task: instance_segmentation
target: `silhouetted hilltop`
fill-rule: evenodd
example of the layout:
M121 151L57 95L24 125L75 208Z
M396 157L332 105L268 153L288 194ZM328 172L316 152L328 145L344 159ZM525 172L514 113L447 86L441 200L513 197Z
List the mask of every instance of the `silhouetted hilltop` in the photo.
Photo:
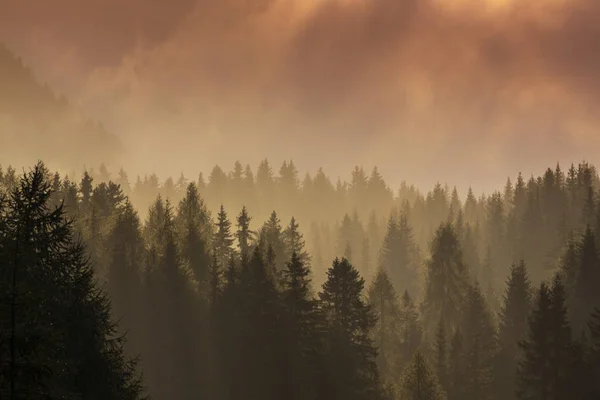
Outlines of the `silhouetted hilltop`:
M112 162L118 157L122 148L119 139L104 128L102 124L93 122L84 116L63 96L58 96L46 85L40 84L31 70L15 55L0 42L0 139L0 155L4 160L23 165L37 159L45 159L51 165L61 168L78 168L95 160Z

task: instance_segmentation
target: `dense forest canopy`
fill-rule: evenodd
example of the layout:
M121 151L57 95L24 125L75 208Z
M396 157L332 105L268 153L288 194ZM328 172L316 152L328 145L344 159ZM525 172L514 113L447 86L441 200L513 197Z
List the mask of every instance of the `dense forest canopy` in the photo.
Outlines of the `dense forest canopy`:
M600 1L596 0L548 0L540 3L515 0L118 0L0 0L0 399L27 400L599 400L600 386L600 177L594 163L598 161Z
M157 399L209 398L214 399L535 399L598 398L600 365L600 301L596 288L600 278L600 202L597 170L587 163L546 169L539 177L513 177L494 193L476 197L471 190L463 200L455 189L438 184L425 194L407 183L394 193L376 170L353 169L351 182L333 182L323 171L301 178L292 160L284 162L276 172L266 159L255 169L237 162L230 172L216 166L206 176L169 178L161 183L154 174L130 180L124 170L112 174L104 167L70 177L49 171L42 163L21 175L11 166L0 169L0 255L3 267L2 284L1 390L17 397L62 393L89 398L140 398L146 393ZM97 333L74 342L68 338L80 329ZM36 302L55 310L36 317ZM106 381L92 379L101 370ZM69 306L75 294L81 300Z

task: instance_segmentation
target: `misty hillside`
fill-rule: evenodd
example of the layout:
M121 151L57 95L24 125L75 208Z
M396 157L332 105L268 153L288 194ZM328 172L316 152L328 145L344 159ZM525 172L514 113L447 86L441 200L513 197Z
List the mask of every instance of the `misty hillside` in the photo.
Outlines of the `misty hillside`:
M0 144L0 154L3 159L11 161L18 165L24 165L42 158L50 165L63 169L78 169L87 163L103 160L110 162L117 157L121 149L121 145L117 137L110 133L99 123L93 122L84 116L63 96L57 96L49 87L38 82L33 72L12 52L0 43Z
M600 394L600 295L600 194L597 168L587 163L549 169L526 180L521 174L490 195L459 197L458 192L438 184L427 194L403 184L396 196L375 169L369 176L360 166L353 171L351 182L334 184L322 170L300 182L293 162L285 162L276 175L265 159L255 172L236 163L230 175L216 165L207 179L159 181L154 174L131 183L123 169L113 178L105 167L84 172L80 179L51 172L41 163L21 176L11 167L0 168L0 356L0 394L7 398L61 398L111 400L168 400L206 399L217 400L598 400Z

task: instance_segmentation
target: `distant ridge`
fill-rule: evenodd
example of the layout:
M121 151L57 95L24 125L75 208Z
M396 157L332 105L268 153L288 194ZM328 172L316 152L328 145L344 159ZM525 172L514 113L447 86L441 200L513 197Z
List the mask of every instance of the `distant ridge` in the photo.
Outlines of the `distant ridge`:
M45 84L40 84L30 69L4 45L0 43L0 163L5 164L26 165L38 159L43 159L47 164L60 169L78 169L82 166L104 162L110 164L117 162L124 150L118 137L106 130L102 124L87 118L63 96L58 96Z

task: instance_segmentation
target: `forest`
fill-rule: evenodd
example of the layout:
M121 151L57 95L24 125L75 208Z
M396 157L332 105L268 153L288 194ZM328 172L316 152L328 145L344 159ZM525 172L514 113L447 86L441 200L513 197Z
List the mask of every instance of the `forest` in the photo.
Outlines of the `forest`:
M600 395L600 183L596 167L584 162L564 170L557 164L537 176L508 178L505 186L490 194L467 193L463 200L456 189L440 183L425 193L406 182L393 191L378 171L355 167L348 182L334 181L322 170L302 176L291 160L276 169L266 159L255 169L237 162L229 172L216 165L207 175L160 179L154 174L130 179L124 169L112 174L104 165L69 176L49 170L42 162L20 172L9 165L0 170L0 397L10 399L305 400L422 400L599 399Z

